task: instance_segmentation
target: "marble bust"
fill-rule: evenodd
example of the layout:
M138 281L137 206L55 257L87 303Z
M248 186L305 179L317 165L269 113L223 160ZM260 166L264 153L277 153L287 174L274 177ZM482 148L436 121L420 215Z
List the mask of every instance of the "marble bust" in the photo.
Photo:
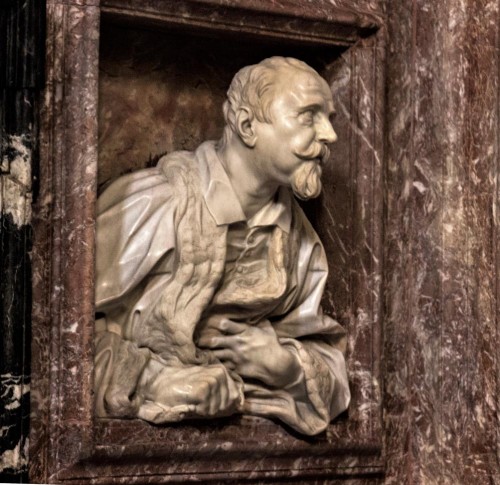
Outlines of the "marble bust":
M337 139L329 118L335 110L329 85L309 65L292 58L273 57L239 70L231 83L223 109L226 124L221 140L203 142L194 152L180 151L163 156L156 166L118 178L98 199L96 282L95 384L96 412L98 417L139 418L155 423L169 423L185 419L221 417L239 413L278 419L305 435L321 433L333 418L348 407L350 396L344 360L345 332L336 321L322 313L320 301L327 276L327 262L322 244L292 194L303 200L320 195L322 166L329 161L329 145Z

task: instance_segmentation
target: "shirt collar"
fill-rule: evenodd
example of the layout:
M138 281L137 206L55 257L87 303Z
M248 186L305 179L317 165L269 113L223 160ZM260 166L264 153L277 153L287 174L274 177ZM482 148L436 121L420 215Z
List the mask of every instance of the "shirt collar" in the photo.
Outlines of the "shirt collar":
M289 189L281 186L276 196L257 213L248 220L243 211L226 172L215 150L215 142L208 141L201 144L196 151L196 156L200 163L200 171L205 200L208 208L217 225L227 225L237 222L246 221L249 227L277 225L286 232L290 232L292 199Z

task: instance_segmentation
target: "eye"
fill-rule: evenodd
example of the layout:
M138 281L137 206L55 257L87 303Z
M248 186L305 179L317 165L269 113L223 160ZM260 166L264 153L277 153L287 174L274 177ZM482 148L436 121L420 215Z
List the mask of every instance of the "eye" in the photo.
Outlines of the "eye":
M299 121L303 124L308 125L312 125L314 121L314 114L312 110L308 110L301 113L300 113L299 117Z

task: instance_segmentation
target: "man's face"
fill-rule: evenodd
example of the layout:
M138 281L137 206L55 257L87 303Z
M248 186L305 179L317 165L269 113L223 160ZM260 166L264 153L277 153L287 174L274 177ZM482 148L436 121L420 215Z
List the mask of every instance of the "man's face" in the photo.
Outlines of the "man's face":
M337 137L329 120L334 112L333 101L329 87L323 79L313 73L292 69L288 69L280 71L274 90L274 99L270 108L272 123L256 123L257 142L255 148L261 163L261 169L267 173L269 181L291 187L296 195L303 200L318 196L321 191L321 182L322 164L328 159L329 151L326 144L335 142Z

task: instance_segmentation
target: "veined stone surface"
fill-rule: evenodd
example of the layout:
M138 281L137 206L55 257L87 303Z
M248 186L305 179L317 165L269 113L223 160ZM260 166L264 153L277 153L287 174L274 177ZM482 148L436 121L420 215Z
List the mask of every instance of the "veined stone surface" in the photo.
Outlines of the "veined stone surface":
M498 420L500 373L498 353L498 144L498 3L490 0L446 0L442 2L406 0L395 2L355 2L363 10L375 9L378 14L385 3L388 34L387 80L386 153L380 156L385 181L371 192L384 194L384 257L380 259L384 289L384 357L381 363L366 345L362 357L384 368L382 386L384 405L384 429L375 432L385 440L386 483L443 484L500 483L498 468ZM83 103L88 117L55 117L60 134L64 123L69 123L66 144L55 138L56 171L70 177L73 194L81 183L80 199L90 200L88 174L94 170L91 151L79 159L90 139L84 136L96 128L92 78L85 78L96 66L95 45L86 39L98 36L96 0L49 1L51 11L48 31L50 95L57 113L62 114L61 94L67 94L64 107ZM136 440L137 457L151 452L151 440L159 447L174 436L179 448L171 448L173 456L184 453L186 441L209 442L210 430L192 427L180 430L146 429L134 422L99 424L95 439L103 444L114 438L116 454L126 449L128 435ZM358 308L357 302L377 296L373 291L359 291L359 299L349 302L348 285L358 285L366 273L366 258L357 258L355 272L346 263L353 256L346 244L352 227L334 216L323 229L329 241L339 249L334 266L342 282L335 301L334 288L327 289L326 301L337 308ZM81 345L80 333L91 324L67 308L79 304L76 298L66 306L67 330L51 349L47 335L38 328L36 357L47 370L61 340L68 349L78 349L77 357L68 351L59 374L64 379L88 381L88 369L80 371L78 357L89 357L91 349ZM317 4L321 11L342 4L355 15L354 1L302 2L292 1L266 2L272 12L301 9L306 17ZM234 480L265 476L266 456L245 456L230 478ZM54 402L55 420L65 409L77 416L89 415L88 397L77 392ZM362 310L348 316L351 346L360 345L373 325ZM57 317L57 300L66 288L58 283L52 298L39 297L34 310L41 322ZM49 375L37 372L41 416L34 436L39 439L48 427L47 403L41 398L50 394ZM342 201L334 196L345 187L330 185L340 213L364 215L371 206L369 196L362 204L355 196ZM64 214L59 200L51 207L53 192L46 188L39 211L41 234L51 219L47 216L54 210L56 227ZM70 446L81 438L81 421L70 424L59 438L60 459L71 461ZM72 204L67 213L78 220L69 250L90 231L91 215L78 212L78 204ZM125 455L121 459L111 450L100 449L104 460L113 461L112 469L125 475L140 466ZM242 423L227 426L229 436L220 446L226 457L242 449L227 444L232 436L243 442L253 434L238 435ZM63 171L61 160L64 149L71 154L71 160L85 161L78 175ZM341 181L351 190L370 178L369 170L355 178L347 168ZM296 458L292 464L310 469L309 479L321 483L329 480L313 478L320 468L315 460ZM368 53L363 76L341 77L361 92L367 86ZM352 394L362 393L372 376L353 366L355 378L362 383ZM369 126L374 120L360 113L351 120L353 134L359 126ZM42 234L37 251L41 260L48 253L39 250L45 245L62 243ZM353 137L349 150L368 149L369 145ZM51 279L42 270L34 276L39 288ZM43 446L40 451L40 467L48 464L51 456ZM288 438L268 433L278 450ZM126 3L106 1L108 19L115 7ZM169 460L171 473L186 472L179 464ZM66 269L78 267L76 254L71 253ZM351 461L351 466L374 464L365 458ZM79 294L86 298L93 293L84 283ZM379 98L365 94L364 103L378 103ZM354 483L375 483L384 479L355 479ZM326 439L334 442L340 438L331 430ZM190 478L196 478L196 465L189 465ZM355 225L363 237L371 232ZM348 64L354 73L359 58ZM147 6L161 6L167 3L150 1ZM262 2L248 2L252 7L262 8ZM360 408L352 411L359 416L368 411ZM158 19L151 14L150 28ZM72 56L63 57L64 46ZM211 20L220 21L214 10ZM220 0L222 6L236 3ZM378 64L372 72L385 69Z
M499 6L497 1L448 0L433 4L418 0L392 3L386 7L389 18L387 171L386 192L387 202L385 272L386 289L385 346L386 365L384 397L388 470L387 483L455 484L498 483L498 367L499 363L498 294L498 149Z
M43 40L41 36L44 12L41 0L31 0L24 2L3 2L0 14L0 417L0 482L26 482L28 464L30 396L31 294L31 231L33 184L37 169L37 138L38 92L43 79Z

